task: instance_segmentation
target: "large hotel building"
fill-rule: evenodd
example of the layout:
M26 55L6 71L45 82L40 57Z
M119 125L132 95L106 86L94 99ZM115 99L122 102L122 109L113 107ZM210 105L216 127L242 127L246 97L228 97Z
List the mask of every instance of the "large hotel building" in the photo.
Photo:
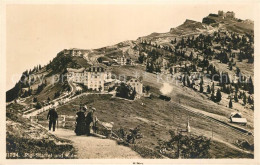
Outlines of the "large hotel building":
M68 81L73 81L71 82L83 84L89 89L100 91L104 91L104 85L106 81L107 80L111 78L111 72L106 71L103 67L97 66L93 66L88 68L83 68L77 69L67 68L68 74L67 72L67 77Z

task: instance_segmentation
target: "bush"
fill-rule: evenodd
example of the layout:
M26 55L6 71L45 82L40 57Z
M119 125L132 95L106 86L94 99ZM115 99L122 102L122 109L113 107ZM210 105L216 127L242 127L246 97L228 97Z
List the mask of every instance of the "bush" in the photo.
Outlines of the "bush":
M135 89L133 89L129 86L124 83L121 83L119 87L117 87L116 92L116 96L119 97L120 97L128 99L134 100L136 93Z
M34 97L33 100L33 102L38 102L37 97Z
M42 108L42 104L39 102L37 102L35 106L36 109L41 109Z
M109 87L108 92L110 92L114 90L115 88L115 86L111 87Z
M210 146L210 139L207 138L203 136L189 135L191 136L179 134L177 136L174 131L170 131L171 139L168 141L162 142L162 144L158 147L161 153L166 156L172 158L209 158L210 156L209 152Z
M54 97L54 99L58 98L60 96L60 92L58 91L59 92L55 92Z

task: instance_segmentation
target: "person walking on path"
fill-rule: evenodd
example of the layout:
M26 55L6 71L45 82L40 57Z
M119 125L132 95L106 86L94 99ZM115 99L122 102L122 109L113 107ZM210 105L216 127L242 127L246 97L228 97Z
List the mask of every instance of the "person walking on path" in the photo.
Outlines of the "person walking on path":
M88 108L82 108L81 106L80 110L76 113L76 125L75 132L77 136L81 135L85 135L86 133L86 126L85 117L85 113L87 109Z
M86 135L88 136L92 135L90 133L90 126L91 124L94 120L93 121L94 117L93 118L94 114L94 113L96 109L93 107L92 107L91 111L87 114L86 119Z
M55 131L56 122L58 118L58 115L54 107L52 107L49 111L48 115L47 116L47 121L49 118L49 131L51 131L51 127L53 126L53 131Z

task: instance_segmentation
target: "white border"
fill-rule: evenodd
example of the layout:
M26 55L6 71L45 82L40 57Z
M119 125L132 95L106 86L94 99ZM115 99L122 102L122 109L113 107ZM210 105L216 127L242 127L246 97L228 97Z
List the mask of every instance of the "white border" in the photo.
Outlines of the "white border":
M10 0L6 1L1 1L1 29L0 33L1 39L0 50L1 54L0 59L0 69L1 79L0 86L1 84L0 92L1 111L0 124L0 137L1 135L0 145L3 147L0 147L0 164L15 164L19 163L24 164L40 164L47 163L62 164L66 163L73 164L77 163L104 164L133 164L134 162L138 162L146 164L213 164L260 164L259 153L259 127L259 102L257 102L259 97L259 85L260 80L258 74L258 69L260 69L258 66L260 56L259 45L259 27L260 20L258 11L260 11L260 1L256 0L229 0L231 1L221 0L210 1L208 0L200 0L194 1L190 0L183 1L185 0L159 0L118 0L64 0L60 1L56 0L40 0L36 1L28 0L23 0L19 1L15 0ZM23 159L15 160L6 160L5 155L6 148L5 137L6 128L5 119L5 92L6 63L6 43L5 14L6 5L9 4L101 4L134 4L138 5L143 4L187 4L208 4L206 5L220 4L231 5L235 3L236 4L247 4L249 3L254 4L254 13L255 17L254 21L255 25L255 61L254 66L255 78L254 82L255 86L255 112L254 116L255 132L255 159L188 159L184 160L168 159L82 159L60 160L62 159L55 160L51 159L45 160L40 159L38 160L21 160Z

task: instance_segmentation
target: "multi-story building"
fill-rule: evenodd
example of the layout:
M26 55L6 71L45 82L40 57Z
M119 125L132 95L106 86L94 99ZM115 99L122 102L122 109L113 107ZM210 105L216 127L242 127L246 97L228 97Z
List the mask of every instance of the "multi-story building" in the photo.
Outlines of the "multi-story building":
M67 75L68 81L73 81L71 82L79 83L85 85L89 89L100 91L104 91L104 87L105 81L111 78L111 72L107 72L103 67L97 66L92 66L92 67L85 69L86 68L74 69L68 68L67 71L68 71Z
M89 89L97 90L98 91L104 91L104 84L107 79L110 79L111 76L111 72L106 72L104 68L102 67L97 66L93 66L87 69L88 77L88 85L87 85Z
M82 84L86 85L88 81L88 74L85 69L86 68L75 69L71 68L67 68L68 74L67 72L67 77L68 81L72 81L73 82Z
M235 14L232 10L231 13L229 10L226 14L226 18L235 18Z
M135 78L131 78L131 79L127 81L127 84L133 88L134 90L135 88L136 93L140 95L144 94L143 93L143 83Z
M218 16L224 18L225 17L225 13L221 10L218 11Z
M121 56L117 58L117 63L120 65L126 65L127 63L127 57L126 59L125 55Z
M218 12L218 16L224 19L225 18L231 18L229 19L235 18L235 13L233 11L229 11L225 13L224 11L220 10Z
M63 53L65 55L77 56L82 57L83 55L82 50L80 49L73 48L71 49L65 49L62 51L60 52Z

